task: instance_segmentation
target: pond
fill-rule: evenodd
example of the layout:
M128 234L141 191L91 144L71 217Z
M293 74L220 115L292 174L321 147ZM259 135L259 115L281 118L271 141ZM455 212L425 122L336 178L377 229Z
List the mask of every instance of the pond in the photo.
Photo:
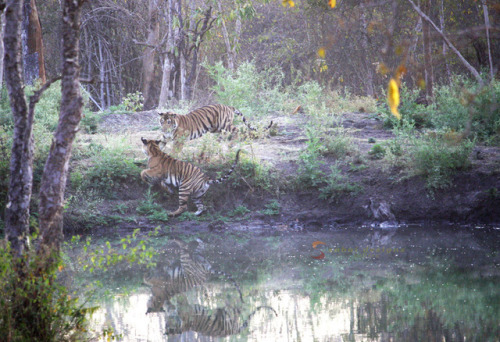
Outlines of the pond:
M163 228L148 232L120 233L115 236L74 238L65 245L67 266L61 278L81 294L88 295L88 304L97 307L91 322L97 335L120 338L125 341L446 341L500 341L500 229L495 227L427 226L418 225L384 229L373 227L345 227L319 232L290 232L275 226L274 230L249 231L239 230L207 233L183 234Z

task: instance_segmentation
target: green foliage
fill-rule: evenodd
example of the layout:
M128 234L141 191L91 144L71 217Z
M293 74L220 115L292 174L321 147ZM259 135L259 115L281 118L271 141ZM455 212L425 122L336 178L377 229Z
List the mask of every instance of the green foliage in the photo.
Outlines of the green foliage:
M228 216L231 217L243 217L247 214L251 212L246 206L239 205L239 206L234 209L228 213Z
M321 170L321 166L325 163L319 158L324 150L324 147L319 137L314 134L312 130L307 130L308 138L306 149L299 154L299 167L297 179L301 187L315 187L324 181L325 173Z
M13 341L67 341L84 340L89 333L88 324L88 317L96 308L87 308L79 302L78 298L65 287L59 284L57 280L58 269L63 269L63 264L59 261L53 263L47 268L47 260L40 257L31 252L24 256L24 260L14 260L9 249L1 247L0 252L0 335Z
M467 168L470 164L469 156L474 146L474 142L467 140L451 145L444 142L438 138L431 137L417 141L410 151L414 165L415 172L425 177L427 184L427 188L433 193L435 190L447 188L452 184L452 177L455 173L458 170Z
M370 156L371 154L372 159L381 159L386 155L386 151L384 147L380 144L374 144L369 152Z
M475 81L466 78L462 76L454 76L450 85L444 85L436 88L435 92L436 96L436 104L437 110L432 120L436 128L443 130L463 131L466 128L470 119L472 119L471 126L471 131L482 141L493 144L500 144L500 106L498 100L500 97L500 81L494 80L488 85L481 89Z
M401 83L400 92L401 103L398 109L402 117L401 121L404 123L409 123L418 128L425 127L432 127L432 123L431 118L434 111L434 105L428 106L416 102L420 95L420 89L411 89L407 87L405 83ZM384 126L388 128L396 127L401 124L397 118L392 114L385 100L378 102L378 111L383 114L384 122ZM383 99L387 98L384 92Z
M277 200L272 200L266 204L265 209L264 209L259 212L264 215L275 216L275 215L279 215L281 209L281 205L280 204Z
M343 175L339 166L338 161L334 164L330 166L330 175L325 179L326 185L320 188L320 198L327 199L331 201L337 201L341 199L345 195L351 193L356 193L362 190L358 184L352 183L349 181L347 176Z
M284 93L279 90L284 76L279 68L270 68L259 72L253 62L245 62L240 65L234 74L228 70L219 62L212 66L203 64L211 78L216 82L212 88L215 92L218 103L229 104L239 110L248 118L265 115L271 112L278 112L282 110L285 97Z
M142 109L144 101L144 97L140 91L139 91L132 93L128 93L122 100L122 102L126 110L134 112L136 112Z
M156 202L158 202L155 195L151 192L151 188L149 188L144 195L145 199L139 203L139 204L136 208L137 213L143 215L147 215L150 220L157 221L164 221L164 222L168 221L168 216L167 212L161 205Z
M79 189L94 189L106 196L111 198L115 196L114 191L118 190L119 186L132 180L139 180L138 175L140 171L139 167L135 165L132 159L125 156L121 150L112 150L104 149L92 158L93 165L89 167L80 167L76 169L77 171L72 174L71 178L72 186Z

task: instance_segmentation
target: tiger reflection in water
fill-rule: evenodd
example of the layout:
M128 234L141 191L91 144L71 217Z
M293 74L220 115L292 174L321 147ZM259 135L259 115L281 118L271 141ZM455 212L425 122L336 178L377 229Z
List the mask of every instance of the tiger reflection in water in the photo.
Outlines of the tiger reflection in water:
M238 292L240 300L243 302L242 294L238 284L234 280L231 276L223 272L212 269L210 264L200 255L195 254L199 242L193 241L188 244L175 238L173 241L179 251L179 259L164 271L163 275L159 277L154 277L144 278L144 284L151 286L152 295L149 299L147 305L147 313L160 312L164 311L164 304L171 305L171 300L174 296L188 291L197 286L202 286L214 275L222 276L231 281Z
M189 331L193 331L205 336L218 337L224 337L241 333L244 329L248 327L248 323L254 314L263 308L272 311L276 317L277 315L276 311L271 307L267 306L259 306L254 310L242 321L241 316L241 312L238 307L228 306L221 308L211 309L197 304L193 305L189 304L185 295L177 296L177 303L176 310L170 309L166 318L166 322L165 335L181 334Z

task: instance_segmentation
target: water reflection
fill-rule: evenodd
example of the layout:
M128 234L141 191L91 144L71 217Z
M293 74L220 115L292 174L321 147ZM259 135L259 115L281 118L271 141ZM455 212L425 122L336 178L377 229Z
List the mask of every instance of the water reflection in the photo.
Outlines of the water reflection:
M159 255L154 270L135 269L138 278L148 284L117 300L101 303L101 309L95 317L95 328L110 327L126 341L423 341L500 341L500 291L498 284L500 279L499 230L488 230L410 228L387 231L372 229L339 230L335 232L272 236L257 236L246 234L198 234L197 238L155 240ZM321 260L313 259L320 247L326 257ZM312 248L313 241L321 241L326 244Z

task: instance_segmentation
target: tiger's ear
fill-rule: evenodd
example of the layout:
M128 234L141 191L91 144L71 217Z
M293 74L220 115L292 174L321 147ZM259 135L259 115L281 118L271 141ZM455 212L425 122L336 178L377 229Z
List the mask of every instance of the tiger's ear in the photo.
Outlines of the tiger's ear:
M147 139L146 139L142 137L141 138L141 139L144 145L146 145L148 143Z
M157 140L155 141L158 146L160 145L161 140Z

